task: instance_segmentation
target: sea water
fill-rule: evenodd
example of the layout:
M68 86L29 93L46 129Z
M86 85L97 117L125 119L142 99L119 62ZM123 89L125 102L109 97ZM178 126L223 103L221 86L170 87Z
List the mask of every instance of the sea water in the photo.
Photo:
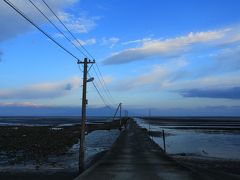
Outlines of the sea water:
M168 154L175 155L181 154L193 156L204 157L218 158L225 159L240 160L240 131L232 131L231 129L222 131L223 130L216 130L216 126L213 131L211 128L213 127L207 127L196 129L196 127L187 127L185 130L183 126L179 129L179 126L163 126L155 124L151 124L143 119L135 118L135 120L139 126L153 132L162 132L163 129L167 135L165 137L166 147L166 151ZM162 137L151 137L159 146L163 148L163 141Z

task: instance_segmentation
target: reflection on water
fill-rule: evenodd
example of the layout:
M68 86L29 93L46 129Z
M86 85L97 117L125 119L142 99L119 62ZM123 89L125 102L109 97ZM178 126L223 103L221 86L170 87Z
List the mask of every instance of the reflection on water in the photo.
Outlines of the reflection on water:
M119 135L120 131L118 130L99 130L91 133L86 136L86 152L87 160L93 156L94 155L98 153L109 149L115 141Z
M90 161L93 157L95 155L98 153L109 149L115 141L116 139L119 135L119 130L98 130L92 132L85 136L85 148L86 146L85 153L85 161ZM79 141L77 144L73 145L73 146L66 154L66 155L59 157L50 159L50 161L55 162L55 166L64 168L66 171L66 169L78 171L79 150Z
M172 135L166 137L166 145L167 153L172 154L184 154L188 155L201 156L219 158L231 159L240 160L240 132L231 133L227 133L227 131L212 131L209 134L209 128L205 131L204 129L200 131L199 130L183 129L179 129L167 128L166 126L162 127L158 125L154 124L149 125L148 123L141 119L135 119L138 124L142 127L147 129L151 131L161 131L164 127L164 131ZM163 141L161 137L153 137L153 140L163 148Z

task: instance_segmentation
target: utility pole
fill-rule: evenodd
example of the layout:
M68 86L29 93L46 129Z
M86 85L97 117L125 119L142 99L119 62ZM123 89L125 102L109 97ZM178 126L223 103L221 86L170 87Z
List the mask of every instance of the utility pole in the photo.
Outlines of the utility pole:
M88 80L87 81L88 68L88 64L94 64L95 62L96 61L91 61L86 58L84 58L84 61L80 61L78 60L77 64L83 64L84 66L83 74L83 78L82 101L82 114L81 127L80 144L79 161L79 172L81 172L83 171L85 167L84 168L85 150L85 134L86 110L87 100L86 98L87 82L91 82ZM90 78L90 80L93 80L93 78Z
M121 117L122 112L122 103L118 104L120 105L120 119L122 116Z
M120 129L122 125L122 115L121 117L122 111L122 103L119 104L120 114Z

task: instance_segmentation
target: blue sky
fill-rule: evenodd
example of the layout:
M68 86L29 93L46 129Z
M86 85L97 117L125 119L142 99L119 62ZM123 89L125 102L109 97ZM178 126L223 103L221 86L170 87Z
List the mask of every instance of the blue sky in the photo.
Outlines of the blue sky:
M153 108L157 116L166 111L171 115L183 114L192 111L191 115L198 115L198 110L207 114L218 115L240 115L240 2L236 0L187 0L183 1L175 0L166 1L158 0L125 1L115 0L109 1L103 0L99 1L93 0L61 0L57 1L47 0L49 4L66 25L93 56L96 60L109 90L114 98L114 102L105 92L95 77L96 84L103 95L107 104L115 105L121 101L127 109ZM55 107L75 107L81 105L81 73L77 67L76 60L57 46L17 14L3 2L0 2L0 25L1 29L0 40L0 106L10 107L44 107L48 106ZM80 59L85 57L80 53L34 9L28 1L11 0L11 2L24 12L30 18ZM94 107L105 106L90 83L88 89L89 106ZM57 25L67 34L42 2L34 0L37 5Z

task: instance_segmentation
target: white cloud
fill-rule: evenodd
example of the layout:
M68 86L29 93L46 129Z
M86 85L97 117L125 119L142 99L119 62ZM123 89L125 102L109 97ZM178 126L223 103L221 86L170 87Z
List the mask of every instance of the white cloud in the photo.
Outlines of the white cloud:
M0 26L1 28L0 41L7 40L7 39L15 37L30 30L31 30L32 27L30 23L29 23L9 6L4 2L3 2L1 3L0 4ZM25 14L37 23L40 24L44 22L44 20L37 11L28 1L24 1L12 0L11 2L19 9ZM71 5L76 1L74 0L66 0L68 1L61 0L57 1L51 0L48 1L49 4L54 10L59 11L64 7ZM49 16L51 14L50 13L46 8L43 3L39 3L41 2L35 0L34 2L39 8L43 10L43 12Z
M75 33L87 33L91 30L96 26L96 21L100 19L100 17L88 17L83 15L79 16L76 16L76 15L64 12L60 12L58 13L60 18L66 25L69 29Z
M71 6L79 0L48 0L47 2L52 9L58 14L62 16L59 17L65 22L66 26L75 33L86 33L93 29L96 25L96 20L100 18L96 17L88 17L83 15L79 16L64 12L64 8ZM1 26L0 42L8 39L13 38L19 35L27 32L33 29L33 26L29 23L9 6L3 1L0 5L0 28ZM39 25L43 25L47 22L41 14L33 7L29 1L25 1L11 0L12 3L32 20ZM57 21L57 20L41 1L33 0L34 3L51 19Z
M239 86L240 82L239 74L237 73L230 73L232 74L224 75L219 75L204 77L201 78L188 80L176 82L165 81L162 85L162 88L170 90L190 89L196 88L197 89L202 89L221 88L228 88L232 87Z
M229 46L229 47L221 49L217 48L215 52L213 53L207 54L204 56L200 57L201 60L205 60L206 63L202 64L201 63L200 61L191 61L194 63L198 63L198 67L197 65L194 69L188 69L189 73L191 73L191 76L196 77L205 77L210 75L225 74L233 72L238 72L240 69L240 46L232 45Z
M23 107L21 106L28 107L38 107L42 106L42 105L31 102L0 102L0 106L4 106L4 107L8 106Z
M1 89L0 92L0 98L3 99L30 99L49 98L53 98L67 95L69 91L76 89L79 87L80 87L80 78L76 77L74 77L72 78L62 82L50 83L44 83L27 86L22 88L12 89Z
M142 45L141 47L131 48L113 54L102 62L105 64L122 64L145 59L151 57L157 56L162 57L177 57L189 51L194 45L201 44L209 44L214 43L217 45L222 45L228 42L228 36L230 36L236 41L233 37L235 37L232 32L239 30L235 30L228 28L220 30L203 32L198 32L194 33L192 32L185 36L183 36L162 40L155 40L143 41Z
M231 71L224 73L219 74L214 72L217 71L212 69L212 74L207 71L204 75L204 68L197 71L203 71L201 77L195 75L199 73L194 70L189 69L188 61L181 59L176 60L168 61L168 62L164 64L160 64L153 66L150 70L148 69L144 70L148 73L143 73L127 80L120 79L117 84L114 85L115 90L126 91L136 89L141 91L152 90L176 91L183 89L214 89L231 88L239 86L240 82L239 71ZM229 60L224 58L224 61L226 61L226 65L223 64L227 69L229 65L234 66L237 68L235 60L231 59L230 55L230 62L227 62ZM237 59L240 59L235 55ZM231 65L233 61L235 62ZM227 63L230 63L228 66ZM214 64L216 66L218 65Z
M217 67L214 69L218 68L221 71L232 71L239 70L240 68L240 46L236 46L238 47L227 48L222 50L217 54L213 56L211 56L215 59L216 65Z
M106 84L109 84L113 82L114 78L111 76L103 76L103 79Z
M106 45L111 47L109 48L113 48L116 44L117 43L118 43L120 39L116 37L107 38L103 37L105 38L102 38L102 45Z
M83 46L88 45L92 45L96 44L96 39L94 38L90 38L92 39L83 40L79 39L76 41L75 39L73 42L76 46L80 46L80 44Z
M147 73L144 73L136 77L128 79L129 80L120 80L116 86L115 87L116 90L126 90L138 88L140 89L144 87L161 87L164 82L167 81L171 81L175 74L183 68L187 66L188 65L187 61L182 59L178 59L170 63L155 65L153 66L151 70L147 70Z
M148 41L151 41L153 39L151 38L145 38L141 39L138 39L125 42L122 43L122 45L126 45L140 43L144 43Z

